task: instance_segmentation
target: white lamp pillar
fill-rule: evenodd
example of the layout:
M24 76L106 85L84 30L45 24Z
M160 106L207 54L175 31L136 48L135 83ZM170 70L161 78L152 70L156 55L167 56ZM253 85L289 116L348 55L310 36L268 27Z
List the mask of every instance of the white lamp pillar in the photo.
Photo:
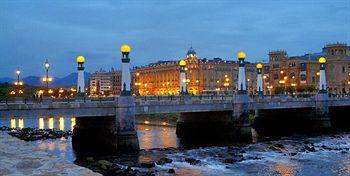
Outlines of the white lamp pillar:
M185 60L181 60L179 63L180 67L180 94L185 94L187 93L186 80L186 75L185 70L186 62Z
M263 88L262 73L262 69L263 65L260 63L259 62L256 66L257 70L257 93L260 95L264 94L263 93Z
M322 93L326 93L327 91L326 73L325 71L326 67L325 69L326 58L322 57L320 58L319 59L320 67L320 71L319 86L319 92Z
M129 54L131 49L129 45L124 45L121 47L122 57L122 86L121 91L122 89L121 95L124 96L131 96L131 82L130 65L130 61Z
M78 73L77 88L78 95L84 95L85 89L84 71L84 65L83 67L85 60L86 59L82 56L78 56L77 58L78 68L77 66L78 70Z
M246 87L246 83L245 66L244 60L246 56L247 55L243 52L239 52L237 56L238 56L239 64L238 82L238 93L240 94L244 94L248 93L245 91L247 90Z

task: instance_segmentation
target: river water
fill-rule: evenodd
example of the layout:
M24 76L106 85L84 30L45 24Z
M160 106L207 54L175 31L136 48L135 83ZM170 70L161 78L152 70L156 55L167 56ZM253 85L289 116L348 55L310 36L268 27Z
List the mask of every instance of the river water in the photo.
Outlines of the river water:
M136 125L141 149L143 149L138 157L138 161L146 161L165 156L173 160L172 163L161 166L157 166L152 170L157 170L159 175L167 175L166 171L173 167L178 175L281 175L285 176L302 175L350 175L350 134L345 132L334 134L315 136L294 135L289 137L279 137L274 139L266 137L259 139L258 143L248 144L239 144L231 146L219 146L201 147L199 146L188 148L182 144L175 134L175 128L167 125L161 126L155 126L141 124ZM59 117L61 118L22 118L6 119L0 118L0 126L19 127L17 128L32 127L50 129L71 130L74 128L75 118ZM71 143L71 138L66 139L42 140L30 142L39 149L61 157L72 162L76 159ZM231 157L230 153L237 153L237 150L243 156L243 160L238 162L231 162L227 160ZM183 160L186 158L194 158L200 161L198 165L193 165ZM310 151L303 149L307 146L312 146L316 151ZM168 151L161 148L173 148L179 149ZM270 147L275 145L281 148Z

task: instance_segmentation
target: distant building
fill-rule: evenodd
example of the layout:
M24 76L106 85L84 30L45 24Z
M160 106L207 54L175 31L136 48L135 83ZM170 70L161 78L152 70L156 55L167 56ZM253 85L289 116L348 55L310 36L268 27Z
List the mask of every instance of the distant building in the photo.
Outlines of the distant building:
M350 93L350 47L342 43L336 43L334 44L328 44L318 53L307 54L300 56L288 56L287 52L283 50L272 51L268 53L269 59L268 63L263 63L263 69L262 73L264 92L266 94L274 94L288 92L310 92L317 91L319 83L319 75L320 65L317 58L324 57L327 59L326 66L326 76L328 89L330 93ZM232 93L237 90L238 70L238 64L236 58L228 60L217 58L211 59L199 58L195 50L191 47L188 51L185 58L182 59L186 61L185 71L186 79L186 91L190 94L223 94ZM178 95L180 92L180 71L179 60L172 61L161 61L144 66L138 67L134 67L131 73L132 83L132 90L135 95ZM90 93L92 96L99 95L119 95L121 91L121 72L112 70L108 72L101 70L93 74L90 79ZM248 94L256 93L257 75L256 63L252 63L246 62L245 66L247 83L247 90Z
M117 70L113 70L115 69L113 67L109 72L105 71L101 69L92 74L89 81L90 85L90 96L105 96L116 95L120 95L121 91L121 71Z
M210 60L205 58L200 60L192 46L188 51L184 59L186 62L186 76L187 92L191 94L209 94L214 93L219 94L232 93L237 88L238 70L238 66L237 62L233 61L224 60L220 58L215 58ZM140 67L135 67L132 72L133 84L133 89L135 94L146 95L178 95L180 91L180 70L179 61L159 61L159 62ZM250 82L250 90L253 91L256 86L256 72L255 65L248 63L246 68L248 81Z
M265 93L272 94L279 92L279 90L292 89L296 92L301 91L308 91L304 89L310 90L318 88L319 80L319 73L320 65L317 58L324 57L327 59L326 66L326 76L329 93L350 93L350 58L349 49L350 47L342 43L337 43L335 44L328 44L318 53L306 54L302 56L295 56L289 57L286 51L275 51L269 52L269 63L264 68L263 73L264 77Z

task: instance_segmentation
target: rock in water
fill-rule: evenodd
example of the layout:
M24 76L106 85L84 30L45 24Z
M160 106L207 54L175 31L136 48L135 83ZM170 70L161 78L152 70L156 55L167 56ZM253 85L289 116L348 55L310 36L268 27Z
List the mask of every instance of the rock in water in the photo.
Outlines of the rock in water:
M316 150L313 146L309 147L311 146L307 146L306 145L305 150L311 152L316 152Z
M283 149L285 148L283 144L282 144L276 143L278 144L273 145L278 148Z
M112 163L108 161L104 160L100 160L97 162L101 165L110 166L108 167L112 166Z
M151 168L155 167L155 163L154 162L151 162L147 163L140 163L141 167L147 168Z
M159 165L163 165L168 163L172 163L173 160L168 158L164 158L166 157L162 158L158 161L156 162L158 166Z
M175 172L176 171L172 168L168 170L168 173L174 174Z
M191 164L192 165L196 165L201 163L201 161L193 158L185 158L185 161Z

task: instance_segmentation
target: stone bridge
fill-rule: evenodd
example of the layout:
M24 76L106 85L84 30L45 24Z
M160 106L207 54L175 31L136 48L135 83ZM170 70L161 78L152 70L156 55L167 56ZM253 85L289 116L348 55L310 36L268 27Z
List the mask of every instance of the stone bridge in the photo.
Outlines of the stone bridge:
M120 97L102 97L100 98L70 99L52 99L48 102L36 102L29 100L20 99L14 100L0 101L0 117L26 117L49 116L62 116L67 115L77 117L116 116L116 108L118 108L118 101ZM133 97L135 111L135 115L148 114L164 114L173 113L196 112L230 111L234 111L234 105L237 104L237 95L204 95L200 96L137 96ZM278 109L303 108L314 108L317 106L317 102L322 102L322 99L318 100L317 97L317 93L306 98L299 98L288 96L256 96L252 97L248 96L248 101L246 102L249 110ZM350 106L350 97L335 97L333 98L327 98L328 106Z
M318 93L306 98L293 98L285 96L273 97L263 95L262 64L257 64L257 88L256 92L259 96L251 97L247 95L245 68L245 53L241 52L237 55L239 62L237 89L234 95L220 96L190 96L187 91L186 84L186 60L179 61L180 71L179 84L180 96L158 97L132 97L131 81L130 64L130 46L124 44L121 48L122 76L121 96L109 98L86 98L84 90L83 73L84 58L77 59L79 76L77 88L79 97L73 100L44 98L40 103L36 102L16 100L12 101L5 100L0 102L0 117L57 116L67 115L76 117L76 124L73 134L73 147L79 151L139 151L139 146L136 131L134 125L134 115L172 113L180 113L180 118L178 119L176 131L179 137L192 139L197 138L198 134L205 138L212 136L216 138L232 138L242 140L249 140L252 136L252 129L251 118L253 113L256 118L276 116L280 119L301 118L300 123L307 123L312 125L308 128L318 131L331 128L330 111L335 108L337 112L347 112L350 102L349 97L339 98L330 98L327 92L326 69L326 58L319 57L320 69Z
M346 97L340 97L334 98L330 97L326 94L318 93L305 98L295 98L287 96L265 96L261 95L252 97L238 94L232 95L202 96L192 96L186 95L178 96L140 97L126 96L99 98L53 99L44 99L41 103L25 100L0 101L0 117L11 117L72 116L77 118L76 128L74 129L73 146L82 150L100 150L137 151L139 147L136 132L134 126L134 115L151 114L179 113L181 114L177 124L177 134L181 137L190 137L195 132L205 133L209 129L214 133L230 138L234 138L242 140L250 140L251 136L251 124L249 120L249 113L254 112L256 118L266 115L278 110L292 110L297 114L305 114L312 123L312 128L319 130L331 128L329 113L329 109L333 107L350 107L350 98ZM92 144L99 144L97 148ZM283 118L284 114L278 114Z

